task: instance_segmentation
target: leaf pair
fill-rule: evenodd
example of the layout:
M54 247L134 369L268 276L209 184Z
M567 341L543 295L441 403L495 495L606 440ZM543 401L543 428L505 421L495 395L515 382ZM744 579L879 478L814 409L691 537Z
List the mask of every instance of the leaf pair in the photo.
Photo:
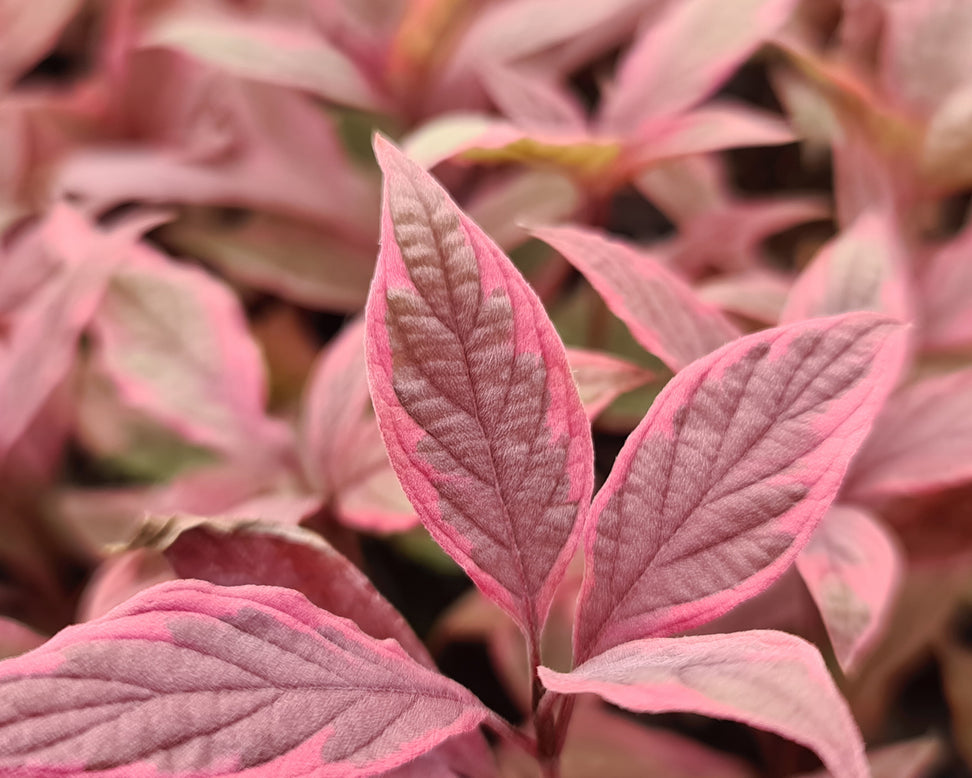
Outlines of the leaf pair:
M578 607L573 650L583 665L564 682L547 670L540 673L548 688L565 693L594 691L639 710L688 709L746 721L810 743L835 773L864 774L852 721L812 649L792 637L752 634L714 639L660 639L711 620L767 587L792 562L836 496L843 474L889 392L903 354L902 327L879 315L861 314L805 322L739 339L683 368L667 386L630 438L585 519L591 477L590 438L575 393L566 388L563 351L540 305L503 256L419 168L381 140L376 149L386 177L382 251L368 307L369 362L375 407L393 465L425 525L485 593L513 617L533 648L581 525L588 568ZM767 681L756 659L768 645L782 665L777 680L806 710L747 710L746 695ZM730 691L692 680L705 666L738 665ZM650 679L664 677L671 655L679 693L661 694ZM633 296L640 292L638 270L619 267ZM613 696L604 685L610 678L636 690Z
M795 557L835 496L844 471L889 389L902 349L899 326L872 313L816 320L741 338L686 367L668 384L627 444L592 507L592 436L562 346L539 301L510 263L428 175L383 140L376 148L386 177L382 251L367 311L370 387L386 447L405 490L426 527L487 595L515 619L531 645L531 665L551 694L591 692L637 711L687 710L741 721L781 733L815 749L833 775L858 777L868 774L855 725L814 648L796 638L772 631L685 638L667 637L711 619L768 586ZM411 659L398 645L366 636L355 624L316 608L291 590L269 587L229 589L184 580L155 587L98 621L67 630L34 652L0 665L0 770L138 776L162 771L177 775L366 775L400 766L482 722L508 732L469 692ZM539 639L552 599L583 536L588 566L576 614L574 654L584 663L568 674L539 667Z

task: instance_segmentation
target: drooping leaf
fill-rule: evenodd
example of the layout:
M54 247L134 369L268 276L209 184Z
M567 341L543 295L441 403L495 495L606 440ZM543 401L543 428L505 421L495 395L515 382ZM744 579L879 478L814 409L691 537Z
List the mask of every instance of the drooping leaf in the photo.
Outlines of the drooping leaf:
M885 529L867 512L850 506L833 505L796 561L797 567L820 612L838 660L845 671L854 668L860 656L872 644L889 613L900 579L902 562L896 545Z
M667 7L647 29L627 55L618 73L616 89L609 93L601 111L601 119L605 130L622 133L631 132L647 119L679 113L707 97L764 41L784 23L796 5L795 0L749 0L728 4L715 0L685 0Z
M593 479L591 431L572 380L564 349L538 299L502 252L461 212L432 178L381 138L375 148L385 175L382 247L367 310L368 365L374 405L391 461L420 518L440 545L458 561L482 590L510 613L532 641L536 641L554 593L579 538Z
M753 631L723 635L639 640L617 646L590 659L566 675L540 667L540 678L548 689L564 694L595 693L616 705L639 712L655 713L681 711L734 720L776 733L814 749L835 778L869 778L862 739L850 711L837 690L816 648L799 638L776 631Z
M918 494L961 484L972 478L972 371L967 369L958 372L930 377L906 386L892 397L855 462L848 486L849 493L858 499L867 500L894 494Z
M676 371L734 338L739 333L718 310L701 300L686 283L653 258L589 230L573 227L546 227L533 230L533 234L553 247L580 270L604 299L610 309L627 324L635 338L647 349Z
M872 210L859 215L850 226L822 248L794 284L782 316L782 321L787 322L854 311L876 311L904 321L911 321L912 310L902 241L890 213Z
M472 730L490 714L466 689L416 663L393 641L375 641L346 620L320 610L294 591L270 587L219 587L199 581L177 581L153 587L101 619L64 630L37 650L0 664L0 768L137 778L163 773L175 776L234 776L243 771L255 777L300 773L328 776L368 775L403 764L453 735Z
M666 386L620 452L610 476L595 499L585 537L587 567L575 631L575 652L581 660L630 639L673 634L706 622L766 588L793 561L835 497L845 471L890 390L903 352L903 327L875 314L853 314L826 319L816 319L743 337L680 371Z
M166 519L156 518L146 521L132 545L136 547L146 547L160 552L179 577L204 580L221 586L256 585L275 586L299 591L318 607L355 622L362 631L378 640L393 638L419 663L435 668L428 652L402 617L374 587L363 573L316 533L297 527L289 527L249 520L232 521L185 516Z

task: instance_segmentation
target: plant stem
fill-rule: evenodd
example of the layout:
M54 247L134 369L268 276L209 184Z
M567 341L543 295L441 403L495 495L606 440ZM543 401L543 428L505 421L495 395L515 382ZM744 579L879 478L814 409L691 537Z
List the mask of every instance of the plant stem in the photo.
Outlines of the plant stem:
M555 726L556 738L555 746L558 756L562 751L565 743L570 721L572 716L576 699L576 695L569 695L562 698L562 703L560 707Z
M533 635L530 640L529 652L531 671L531 706L536 734L537 756L544 778L559 778L559 750L557 746L557 734L555 713L557 696L546 691L540 681L538 671L541 661L539 635Z

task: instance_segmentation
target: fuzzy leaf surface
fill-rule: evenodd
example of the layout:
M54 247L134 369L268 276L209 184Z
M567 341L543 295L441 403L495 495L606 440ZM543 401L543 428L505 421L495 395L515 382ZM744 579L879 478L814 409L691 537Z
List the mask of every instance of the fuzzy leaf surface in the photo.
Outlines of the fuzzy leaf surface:
M175 776L365 776L403 764L451 736L474 729L489 714L467 690L414 662L396 643L369 638L350 622L318 609L296 592L273 587L219 587L199 581L176 581L151 588L99 620L66 629L35 651L0 664L0 768L62 771L68 774L138 778L163 774Z
M369 374L376 414L393 465L412 504L436 541L462 566L482 591L507 611L531 639L537 638L556 588L578 541L594 479L590 428L571 376L565 351L538 298L503 253L457 207L434 179L380 137L375 146L385 178L381 253L366 312Z
M848 708L832 680L817 649L805 641L782 632L762 630L720 635L647 639L619 645L564 674L541 667L538 673L547 689L563 694L595 693L617 706L638 712L657 713L680 711L733 720L782 735L814 750L836 778L866 778L870 776L859 731Z
M581 660L631 639L669 635L705 623L766 588L794 559L834 499L849 462L868 431L890 388L902 356L902 326L874 314L852 314L828 319L816 319L743 337L682 370L668 383L625 444L606 483L595 498L585 536L587 568L575 628L575 652Z

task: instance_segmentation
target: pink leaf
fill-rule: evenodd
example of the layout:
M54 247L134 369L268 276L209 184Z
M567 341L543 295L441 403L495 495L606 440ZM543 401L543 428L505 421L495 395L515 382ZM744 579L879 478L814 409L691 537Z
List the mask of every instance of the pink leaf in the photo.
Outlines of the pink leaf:
M564 55L557 58L555 71L563 75L609 49L616 42L629 35L632 24L644 10L643 0L605 0L596 4L584 0L514 0L486 7L476 15L453 52L434 88L428 91L426 109L429 114L440 112L446 107L479 108L484 98L474 76L487 64L516 62L559 47ZM568 43L580 44L569 51Z
M82 0L52 0L42 5L35 5L14 0L0 0L0 90L4 91L28 68L43 58L49 49L53 47L61 32L82 5Z
M312 773L316 776L364 776L398 766L427 751L450 736L472 730L490 715L470 693L450 680L417 664L393 641L375 641L348 621L318 609L294 591L270 587L223 588L197 581L177 581L152 588L101 619L64 630L38 650L0 664L0 768L50 769L95 776L145 778L163 773L178 776L271 776Z
M301 89L332 102L365 110L387 108L386 101L346 55L310 28L263 19L256 20L224 13L214 13L212 8L193 13L190 6L184 6L176 12L164 14L153 22L140 41L140 46L170 48L243 77L264 81L279 86Z
M277 491L250 497L217 513L213 518L232 520L250 520L257 519L273 524L288 526L296 526L317 513L320 507L320 499L314 496L295 492Z
M699 296L707 302L718 306L724 311L739 315L767 325L773 325L779 322L779 318L790 289L788 278L780 274L765 270L753 270L719 277L702 284L698 289Z
M871 750L867 754L870 764L873 778L928 778L932 773L933 768L941 762L944 750L943 745L934 735L898 742ZM813 773L801 774L798 778L832 778L832 773L822 770Z
M972 118L972 84L968 84L949 95L942 105L936 110L929 123L922 144L920 166L922 173L937 186L945 188L964 188L972 179L972 163L968 160L972 149L972 132L968 129Z
M821 249L794 284L782 316L784 323L819 316L824 316L853 311L874 311L883 313L903 321L912 319L912 310L902 241L890 213L872 210L859 215L852 224Z
M632 147L629 152L635 172L656 163L689 155L740 147L782 145L794 142L797 138L790 127L778 116L728 101L719 101L673 117L664 116L644 123L628 143Z
M659 163L642 172L633 180L633 185L674 223L680 228L706 213L723 207L730 202L730 187L725 163L718 156L711 154L700 154Z
M587 121L579 101L564 88L548 82L535 74L530 74L509 66L495 65L484 69L481 77L489 95L504 116L519 127L531 130L551 130L569 133L584 134L587 130Z
M88 621L101 617L136 594L154 585L183 576L177 576L161 555L142 548L111 556L99 565L82 593L78 608L77 621Z
M972 479L972 370L964 370L955 373L931 377L907 386L892 397L855 462L848 488L849 493L858 499L869 500L888 495L922 493L960 484Z
M315 605L336 615L353 620L361 630L377 639L394 638L418 663L434 667L428 652L402 617L379 593L363 573L316 533L297 527L286 527L252 521L229 521L184 516L167 519L151 519L144 525L133 544L160 551L179 577L199 579L223 586L250 584L283 587L299 591Z
M878 635L895 597L901 575L902 561L896 545L885 529L868 513L850 506L834 505L797 558L797 567L819 610L838 660L845 671L855 668L862 653L868 649Z
M364 341L365 321L363 317L347 324L316 363L303 400L303 417L300 424L302 452L306 472L314 485L323 492L326 499L336 492L346 478L344 471L348 469L348 459L354 457L355 438L363 425L362 418L371 405L367 378Z
M589 418L594 419L620 395L644 385L655 378L654 374L632 363L606 353L572 348L567 350L568 361L583 404Z
M719 311L701 300L687 284L653 258L592 231L573 227L547 227L534 230L533 234L553 247L584 274L615 314L627 324L635 338L647 349L676 371L735 337L738 333Z
M531 237L525 225L532 223L539 224L563 220L576 211L582 200L580 189L564 175L549 170L523 170L515 173L509 177L480 187L464 206L468 216L476 223L502 248L507 251L520 245Z
M374 240L369 238L366 246L345 238L333 227L322 226L265 213L249 213L241 224L224 218L222 212L184 208L178 221L161 229L159 238L170 250L202 260L213 265L230 279L312 309L355 313L363 307L374 266Z
M579 701L572 717L561 761L561 778L699 778L756 778L753 770L738 758L721 753L685 736L659 727L651 728L633 720L630 716L609 709L597 700L589 704ZM510 749L502 754L504 767L511 778L533 778L536 774L536 762L520 750Z
M591 431L571 377L564 349L539 300L502 252L454 204L432 178L380 137L375 148L385 176L382 247L367 310L368 363L375 409L392 462L406 492L432 536L465 569L480 588L512 615L534 644L580 534L593 481Z
M640 640L620 645L589 660L570 673L562 674L540 667L540 677L547 689L564 694L595 693L616 705L639 712L656 713L682 711L733 720L776 733L813 749L836 778L868 778L870 773L865 760L863 742L850 711L837 690L816 648L799 638L776 631L753 631L724 635Z
M767 323L778 324L778 313L789 290L791 279L780 273L766 269L760 244L770 236L800 224L829 218L829 211L820 199L811 197L769 198L731 201L720 207L700 215L680 228L680 234L663 249L671 265L693 276L707 275L713 270L731 271L751 268L754 276L763 275L763 280L754 285L765 289L769 299L761 303L756 299L740 311L745 316L747 309L777 311ZM779 280L784 278L783 299L779 299L780 287Z
M241 207L328 226L336 236L373 240L378 182L355 167L344 149L335 121L308 97L293 90L237 79L211 70L173 52L159 49L134 53L124 81L113 93L112 110L120 115L130 136L126 144L90 145L74 153L55 171L51 187L57 193L73 194L98 211L134 201Z
M873 314L854 314L768 330L739 339L679 372L666 386L620 452L610 476L595 499L585 538L587 567L575 631L575 652L581 660L630 639L676 633L706 622L768 587L791 563L833 501L850 460L865 437L889 390L902 356L903 327Z
M307 474L326 502L332 502L338 517L350 525L365 530L390 531L406 529L416 524L417 518L391 468L372 410L367 378L364 340L365 320L361 318L347 325L316 364L303 401L301 452Z
M4 659L18 655L31 650L39 646L45 641L44 637L27 626L7 617L0 616L0 659Z
M223 284L200 269L174 263L148 248L141 248L135 261L116 273L94 323L104 365L126 403L174 429L192 443L230 452L250 443L264 425L265 377L261 354L250 334L239 299Z
M924 264L919 280L919 287L921 298L921 335L924 347L930 350L954 350L972 345L972 307L968 303L972 290L972 262L967 261L972 251L972 223L957 236L935 250Z
M615 89L609 93L601 113L604 129L628 135L647 119L679 113L706 98L764 41L784 23L796 5L795 0L743 0L729 4L718 0L685 0L667 6L632 48L620 68Z
M950 94L967 82L972 61L972 8L962 0L911 0L886 4L887 23L882 48L881 73L887 93L900 97L922 112L930 112Z
M151 223L143 216L124 222L109 232L100 232L77 212L63 205L57 205L38 228L39 241L30 243L29 251L48 252L59 258L58 269L16 312L4 343L0 344L0 407L3 421L0 425L0 461L26 429L57 385L64 379L74 362L78 339L97 310L116 265L126 258L141 232Z

